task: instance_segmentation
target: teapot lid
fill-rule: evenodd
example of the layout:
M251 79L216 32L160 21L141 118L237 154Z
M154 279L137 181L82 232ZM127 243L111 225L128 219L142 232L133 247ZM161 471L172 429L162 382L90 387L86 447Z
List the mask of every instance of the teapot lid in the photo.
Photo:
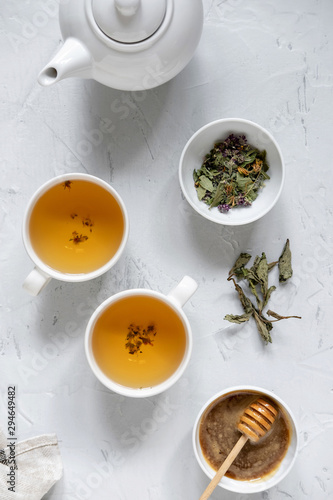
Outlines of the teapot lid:
M162 23L166 12L166 0L92 0L92 10L95 21L104 34L113 40L122 43L137 43L146 39L155 33Z

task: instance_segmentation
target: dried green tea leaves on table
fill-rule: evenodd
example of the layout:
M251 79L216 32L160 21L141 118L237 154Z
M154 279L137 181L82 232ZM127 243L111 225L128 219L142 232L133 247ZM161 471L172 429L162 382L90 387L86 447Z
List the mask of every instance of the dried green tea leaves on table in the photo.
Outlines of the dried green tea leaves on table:
M295 318L302 319L298 316L283 316L268 309L266 314L274 319L270 320L263 314L263 310L267 305L272 293L276 290L276 285L269 286L269 273L278 263L279 271L279 282L285 282L292 276L291 255L289 240L288 238L285 245L279 260L269 263L264 251L261 256L256 256L251 267L246 267L251 258L251 254L242 252L229 272L228 281L233 281L235 289L237 293L244 311L242 315L227 314L224 318L230 322L240 324L250 320L253 317L260 335L266 344L273 341L270 333L273 327L273 322L283 320L281 319ZM252 294L255 300L249 298L236 280L246 280L249 292Z
M280 282L284 282L288 280L292 275L293 271L292 272L291 257L291 253L290 248L289 239L287 239L285 246L281 255L278 262L279 270L279 280Z
M231 133L225 140L214 145L213 149L207 154L201 168L193 171L193 177L197 194L199 200L207 204L210 208L217 207L221 213L229 211L232 208L251 205L253 201L257 198L259 190L264 186L264 181L270 178L267 173L269 168L266 158L266 150L261 151L248 143L245 135L236 136Z

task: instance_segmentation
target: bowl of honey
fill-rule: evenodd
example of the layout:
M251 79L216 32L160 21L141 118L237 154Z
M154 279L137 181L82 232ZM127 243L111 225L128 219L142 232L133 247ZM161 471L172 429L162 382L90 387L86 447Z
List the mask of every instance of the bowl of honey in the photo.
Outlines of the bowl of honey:
M219 483L220 487L233 492L246 494L264 491L274 486L284 478L290 471L296 459L298 444L298 433L295 419L290 409L282 399L270 391L259 387L249 386L235 386L221 391L208 400L201 409L196 419L192 434L194 453L199 465L208 478L212 479L241 435L237 427L239 421L245 409L259 398L263 398L277 409L277 417L270 431L256 443L249 439L243 448Z

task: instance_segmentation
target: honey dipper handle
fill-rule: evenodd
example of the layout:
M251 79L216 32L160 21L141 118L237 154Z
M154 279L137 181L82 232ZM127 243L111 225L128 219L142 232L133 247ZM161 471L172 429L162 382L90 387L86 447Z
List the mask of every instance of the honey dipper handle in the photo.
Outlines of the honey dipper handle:
M249 438L243 434L235 445L232 449L229 454L226 458L205 490L201 496L199 500L207 500L210 496L224 475L228 470L230 466L233 462Z

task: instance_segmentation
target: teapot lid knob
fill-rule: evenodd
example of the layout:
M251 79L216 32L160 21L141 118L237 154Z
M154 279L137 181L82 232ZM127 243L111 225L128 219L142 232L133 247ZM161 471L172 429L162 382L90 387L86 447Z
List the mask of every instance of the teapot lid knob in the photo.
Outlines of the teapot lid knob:
M111 39L121 43L137 43L142 41L154 34L158 29L162 23L166 12L166 4L167 0L92 0L92 9L94 18L96 23L103 33Z
M130 16L134 15L138 8L140 4L140 0L115 0L115 3L116 7L121 14L125 16Z

